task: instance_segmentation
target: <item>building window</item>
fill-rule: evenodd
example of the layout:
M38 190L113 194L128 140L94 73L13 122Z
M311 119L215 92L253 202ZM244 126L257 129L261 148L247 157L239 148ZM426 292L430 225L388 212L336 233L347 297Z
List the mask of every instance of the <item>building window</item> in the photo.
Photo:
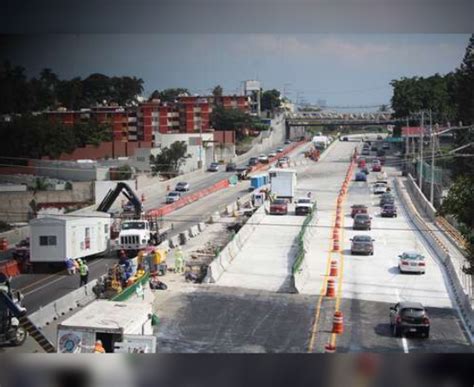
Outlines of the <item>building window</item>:
M55 236L40 236L39 238L39 242L40 246L56 246L57 244L57 237Z
M104 226L104 233L107 234L109 233L109 226L110 225L106 224Z

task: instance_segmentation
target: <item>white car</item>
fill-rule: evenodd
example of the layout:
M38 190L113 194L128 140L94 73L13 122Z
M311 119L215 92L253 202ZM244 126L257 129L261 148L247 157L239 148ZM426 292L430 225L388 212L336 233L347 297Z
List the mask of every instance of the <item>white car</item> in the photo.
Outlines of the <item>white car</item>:
M313 203L310 198L307 197L297 198L295 205L295 215L305 215L309 214L312 210L313 206Z
M181 194L180 192L172 191L171 193L170 191L166 197L166 203L169 204L173 203L177 201L181 198Z
M378 183L388 183L388 177L386 173L387 172L381 172L377 174L376 181Z
M268 158L265 154L261 154L258 156L258 160L263 163L268 162Z
M386 193L387 189L387 185L383 183L376 183L374 186L373 191L375 195Z
M400 273L412 272L424 274L426 269L426 261L425 257L417 252L411 251L409 252L405 252L401 255L399 255L399 263L398 265Z
M277 153L274 151L275 152L270 152L268 155L269 159L270 158L276 157Z

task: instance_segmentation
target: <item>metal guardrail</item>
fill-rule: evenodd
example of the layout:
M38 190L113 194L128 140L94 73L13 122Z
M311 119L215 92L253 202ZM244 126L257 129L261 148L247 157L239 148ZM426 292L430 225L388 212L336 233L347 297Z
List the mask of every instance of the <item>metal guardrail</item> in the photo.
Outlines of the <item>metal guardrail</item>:
M467 246L467 241L459 231L447 221L444 217L439 216L435 218L435 222L438 226L451 236L454 241L456 242L457 246L461 248L464 254Z

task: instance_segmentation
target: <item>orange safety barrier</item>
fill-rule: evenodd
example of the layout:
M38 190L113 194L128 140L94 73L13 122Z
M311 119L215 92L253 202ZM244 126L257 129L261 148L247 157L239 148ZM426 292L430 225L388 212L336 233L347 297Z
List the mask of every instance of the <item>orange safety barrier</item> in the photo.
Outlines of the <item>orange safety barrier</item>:
M331 263L329 276L333 277L337 277L338 275L338 269L337 262L336 260L332 260Z
M327 283L326 296L327 297L335 297L335 281L332 279L328 279Z
M336 216L335 226L336 228L340 228L341 226L341 220L340 216Z
M333 251L336 252L340 251L340 243L338 239L335 239L333 242Z
M334 228L333 231L333 239L339 239L339 230L336 228Z
M336 311L334 315L332 333L341 334L342 334L344 330L343 327L343 313L340 311Z
M13 259L11 259L0 264L0 272L8 276L9 276L13 277L18 275L21 274L17 261Z

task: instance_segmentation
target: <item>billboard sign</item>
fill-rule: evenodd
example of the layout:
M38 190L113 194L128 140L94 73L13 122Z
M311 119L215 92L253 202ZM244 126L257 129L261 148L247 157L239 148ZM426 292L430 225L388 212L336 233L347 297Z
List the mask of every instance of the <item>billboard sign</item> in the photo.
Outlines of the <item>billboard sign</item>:
M248 91L259 91L261 87L260 83L259 81L251 80L247 80L249 81L245 81L245 90Z

